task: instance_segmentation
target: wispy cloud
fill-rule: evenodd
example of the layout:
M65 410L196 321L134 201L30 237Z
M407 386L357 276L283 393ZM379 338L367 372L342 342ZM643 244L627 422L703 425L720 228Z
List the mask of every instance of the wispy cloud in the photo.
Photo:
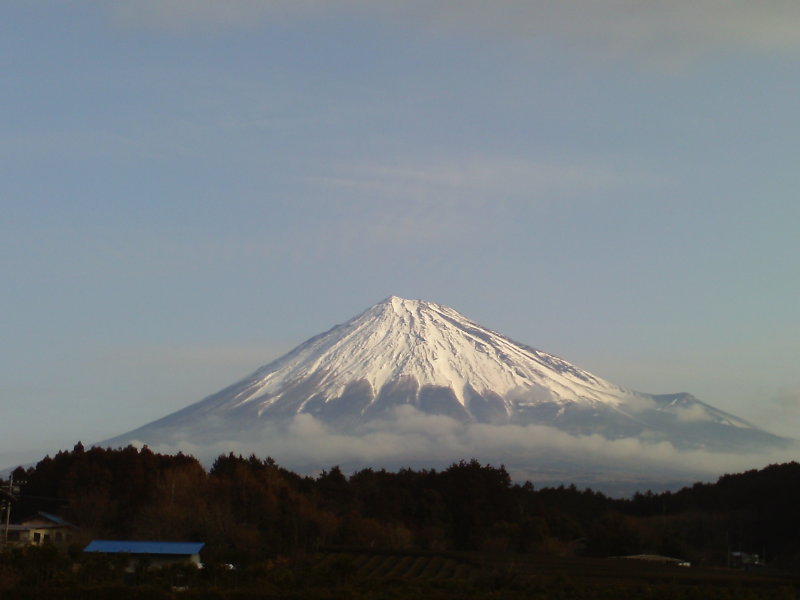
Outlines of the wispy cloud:
M459 2L409 0L403 3L386 0L341 0L334 3L314 0L136 0L113 5L113 15L118 21L129 24L167 29L243 27L281 19L359 12L406 26L458 34L490 35L503 39L532 40L559 38L571 45L589 50L596 56L629 60L654 60L664 63L680 63L718 52L775 52L796 54L800 49L800 4L791 0L767 0L760 2L734 2L726 0L678 0L644 3L637 0L497 0L489 4L482 0L463 0Z
M450 158L435 158L412 161L368 162L334 165L332 174L313 177L312 182L322 186L414 199L442 202L456 199L460 205L501 201L507 198L541 198L555 195L576 194L597 190L663 183L663 179L645 173L625 172L604 164L587 161L553 161L503 156L467 156Z
M308 238L303 251L311 257L317 247L327 257L333 248L362 251L377 247L422 247L478 239L497 239L499 243L519 219L530 219L530 212L555 206L583 205L597 201L607 202L614 192L642 191L672 185L668 178L630 168L622 168L601 160L545 160L499 155L458 156L355 160L344 163L320 164L313 175L308 177ZM315 225L316 215L324 215L324 224Z
M800 41L795 33L800 22L800 4L784 0L770 0L758 3L732 2L725 0L679 0L645 3L635 0L546 0L542 2L527 2L523 0L500 0L489 6L478 0L467 0L454 9L437 3L434 18L440 22L491 32L500 36L522 36L528 38L558 38L590 51L597 57L641 61L654 61L667 65L679 65L717 52L785 52L796 54L800 49Z

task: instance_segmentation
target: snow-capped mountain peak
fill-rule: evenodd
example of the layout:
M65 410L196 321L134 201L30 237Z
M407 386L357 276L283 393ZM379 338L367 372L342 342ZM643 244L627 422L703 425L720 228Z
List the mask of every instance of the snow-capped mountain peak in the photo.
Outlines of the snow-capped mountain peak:
M232 430L264 420L279 422L305 413L337 427L348 428L371 422L390 422L399 407L410 406L424 414L444 415L461 422L522 425L546 425L576 434L597 434L610 439L639 436L695 447L740 448L749 444L780 444L784 441L734 416L707 405L688 394L653 395L625 389L593 375L556 356L516 342L474 322L450 307L435 303L391 296L346 322L312 338L242 380L186 408L108 442L121 442L127 439L154 440L165 437L217 439L219 423L229 423Z
M462 406L467 406L467 392L470 388L479 394L490 392L503 396L516 393L521 397L528 391L535 390L540 398L548 395L548 400L577 402L594 400L616 405L627 392L549 354L518 344L495 332L480 326L453 309L440 304L391 296L347 322L306 342L284 357L257 371L247 392L236 399L238 405L269 398L261 408L267 408L286 385L296 381L315 378L314 395L320 394L328 399L340 397L352 381L366 381L376 397L388 383L414 379L420 388L429 387L449 389Z

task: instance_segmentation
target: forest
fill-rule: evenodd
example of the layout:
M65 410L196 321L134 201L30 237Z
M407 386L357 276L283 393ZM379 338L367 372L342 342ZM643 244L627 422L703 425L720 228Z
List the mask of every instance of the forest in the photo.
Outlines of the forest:
M348 475L335 465L316 476L300 476L271 460L230 454L219 456L208 471L192 456L156 454L147 448L85 448L80 443L27 469L19 468L12 474L21 489L13 508L12 522L42 510L60 516L80 527L71 547L63 554L47 548L7 550L0 557L0 590L22 594L24 590L41 589L91 589L121 583L112 565L88 564L82 549L92 539L203 541L203 574L193 575L201 589L265 589L266 582L286 597L288 587L322 581L320 594L331 589L331 581L352 591L371 573L372 581L383 572L397 580L428 573L436 576L414 580L414 589L432 585L448 598L447 586L479 581L488 595L499 585L549 585L545 579L573 569L586 578L596 565L610 565L608 557L653 554L690 561L692 574L705 573L693 589L703 590L709 573L724 573L748 594L728 597L768 597L797 591L795 574L800 572L800 464L794 462L722 477L714 483L698 483L675 492L639 493L628 499L611 498L591 490L567 486L538 488L532 482L513 482L505 468L465 459L442 470L361 470ZM651 586L650 596L658 597L658 585L669 586L690 576L673 568L666 576L654 575L635 584ZM759 568L748 574L731 568L731 556L742 552L759 556ZM768 595L758 596L752 577L769 580ZM605 589L592 579L586 589ZM316 597L304 588L297 597ZM614 586L628 578L613 575ZM580 585L581 578L568 577L572 585ZM414 597L406 588L401 596ZM544 597L556 597L550 588Z

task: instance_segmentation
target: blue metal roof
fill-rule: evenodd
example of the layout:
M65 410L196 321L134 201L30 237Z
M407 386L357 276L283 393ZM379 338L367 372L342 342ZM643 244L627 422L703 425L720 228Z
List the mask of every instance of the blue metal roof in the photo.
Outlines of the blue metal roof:
M123 541L101 540L93 540L83 551L88 552L143 554L180 555L193 555L199 553L204 544L199 542L174 542L152 541Z

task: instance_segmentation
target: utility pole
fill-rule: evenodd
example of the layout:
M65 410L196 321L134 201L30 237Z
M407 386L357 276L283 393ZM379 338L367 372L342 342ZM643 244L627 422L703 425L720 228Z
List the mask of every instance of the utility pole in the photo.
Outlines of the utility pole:
M9 477L7 489L0 489L0 496L4 497L1 507L5 509L4 523L2 541L2 549L5 550L7 548L11 509L12 502L18 499L17 494L21 491L19 487L14 485L13 480L13 472Z

